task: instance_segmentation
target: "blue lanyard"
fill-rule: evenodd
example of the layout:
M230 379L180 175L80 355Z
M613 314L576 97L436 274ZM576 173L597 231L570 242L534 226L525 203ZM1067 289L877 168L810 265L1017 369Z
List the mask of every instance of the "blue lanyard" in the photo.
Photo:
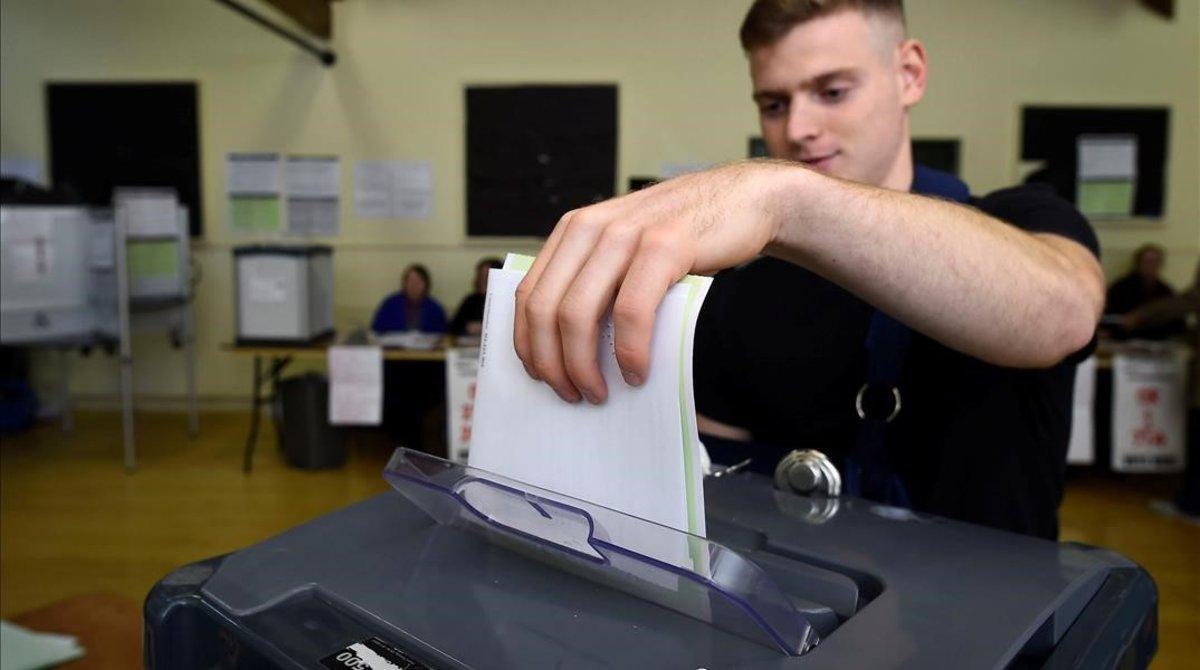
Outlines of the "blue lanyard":
M859 427L853 452L845 459L844 474L845 489L849 494L909 508L911 503L902 479L889 466L885 449L888 426L902 410L901 375L912 337L910 328L877 309L872 315L864 345L867 356L866 379L855 397L856 412L859 418ZM968 186L954 175L920 165L915 165L911 192L966 203L970 197Z

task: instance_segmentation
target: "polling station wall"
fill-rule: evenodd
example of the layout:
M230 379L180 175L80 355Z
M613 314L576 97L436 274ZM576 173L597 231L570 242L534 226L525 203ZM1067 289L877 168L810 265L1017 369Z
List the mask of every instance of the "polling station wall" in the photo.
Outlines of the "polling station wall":
M224 158L228 151L255 150L339 155L343 162L342 234L333 239L339 326L364 322L379 299L395 287L400 269L412 260L427 263L436 278L433 292L451 311L469 288L472 266L480 256L537 249L538 240L473 240L464 236L464 87L471 84L605 82L619 85L618 186L632 175L654 175L668 163L707 164L745 156L747 138L758 130L736 31L747 3L724 0L458 0L351 0L333 3L337 67L323 68L316 60L211 0L3 0L0 14L0 154L45 160L47 147L43 86L46 81L192 80L199 83L205 232L193 252L203 276L197 295L199 392L211 404L244 398L249 386L250 362L219 349L233 334L231 247L249 240L229 232L225 219ZM908 0L911 32L925 41L932 65L929 93L912 118L915 136L962 138L962 175L980 192L1018 181L1019 108L1022 104L1165 105L1172 109L1165 215L1155 222L1115 221L1099 227L1109 276L1123 269L1131 249L1148 240L1169 248L1167 275L1177 286L1186 282L1200 255L1200 76L1200 2L1179 2L1175 20L1160 19L1133 0ZM432 217L425 222L356 220L350 195L353 160L375 158L432 161L436 193ZM136 341L137 390L143 401L172 400L181 394L184 373L164 341L152 339ZM74 391L85 398L112 398L118 384L114 360L94 356L75 361Z

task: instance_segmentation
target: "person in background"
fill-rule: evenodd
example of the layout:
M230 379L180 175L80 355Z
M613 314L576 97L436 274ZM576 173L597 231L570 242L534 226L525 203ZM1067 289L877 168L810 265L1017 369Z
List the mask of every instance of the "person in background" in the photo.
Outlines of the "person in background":
M431 280L428 270L422 264L412 264L406 268L402 276L401 290L387 297L377 309L371 324L372 331L379 333L415 330L430 333L444 333L447 329L445 312L442 306L429 295Z
M1186 465L1183 485L1174 504L1178 511L1196 520L1200 520L1200 263L1198 263L1194 280L1189 288L1177 295L1160 298L1149 302L1125 315L1124 324L1128 330L1136 330L1163 324L1178 323L1190 313L1195 318L1189 339L1193 348L1190 373L1190 405L1188 415Z
M1160 276L1165 254L1163 248L1155 244L1144 244L1134 252L1132 266L1129 272L1115 281L1108 289L1105 311L1106 315L1125 315L1147 303L1161 298L1173 296L1175 292ZM1158 340L1165 339L1184 330L1182 321L1176 319L1150 325L1144 325L1134 329L1122 328L1111 334L1118 339L1133 338Z
M495 258L483 258L475 266L474 288L475 292L465 297L459 306L451 323L450 332L455 335L479 336L482 331L482 325L488 278L488 274L491 269L498 269L502 267L502 262Z

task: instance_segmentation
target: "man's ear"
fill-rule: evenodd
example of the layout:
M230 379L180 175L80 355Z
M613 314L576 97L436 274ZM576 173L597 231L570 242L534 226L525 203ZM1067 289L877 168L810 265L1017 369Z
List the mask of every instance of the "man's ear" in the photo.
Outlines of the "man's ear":
M907 109L913 106L923 98L927 83L928 67L924 47L918 39L907 39L898 46L897 71L899 79L902 105Z

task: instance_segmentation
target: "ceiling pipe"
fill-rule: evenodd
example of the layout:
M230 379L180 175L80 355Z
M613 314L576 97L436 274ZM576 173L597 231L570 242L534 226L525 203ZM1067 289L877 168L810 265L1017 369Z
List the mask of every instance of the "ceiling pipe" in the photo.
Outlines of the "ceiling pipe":
M336 62L336 53L331 50L313 43L298 33L277 24L261 14L233 0L215 0L219 3L237 12L257 24L281 37L313 55L326 67L332 67Z

